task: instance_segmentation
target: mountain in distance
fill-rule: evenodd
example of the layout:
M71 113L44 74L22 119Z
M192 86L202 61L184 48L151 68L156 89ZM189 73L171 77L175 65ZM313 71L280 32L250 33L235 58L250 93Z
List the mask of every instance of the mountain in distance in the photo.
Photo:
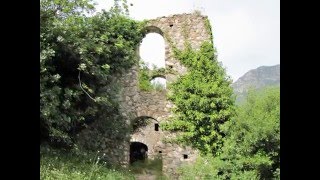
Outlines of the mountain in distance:
M255 69L253 69L247 72L231 85L233 87L234 91L237 96L236 103L238 104L244 101L249 89L251 88L259 90L260 89L271 86L276 86L280 87L280 64L272 66L261 66Z

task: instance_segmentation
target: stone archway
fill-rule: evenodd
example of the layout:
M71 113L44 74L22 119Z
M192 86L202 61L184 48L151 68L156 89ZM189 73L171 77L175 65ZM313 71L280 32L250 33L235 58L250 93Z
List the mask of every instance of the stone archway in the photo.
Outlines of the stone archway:
M130 145L130 164L132 164L132 163L140 160L141 161L145 160L146 158L147 160L148 154L148 146L146 144L139 142L131 142Z
M160 124L158 120L149 116L142 116L135 118L134 122L135 121L141 120L138 124L139 126L136 125L134 130L132 131L131 138L130 142L139 142L145 144L148 148L148 153L149 159L153 159L159 154L159 150L161 150L160 143L161 145L161 140L163 136L163 133L160 127Z
M165 90L166 88L166 78L164 77L158 76L153 77L150 81L151 85L153 86L155 90Z
M158 27L155 25L150 25L146 27L145 26L146 34L151 33L157 33L161 35L162 37L164 35L163 31Z
M135 133L140 130L140 131L147 126L153 123L153 124L157 124L159 123L158 120L150 116L140 116L136 118L132 121L132 132Z
M144 62L150 70L162 68L165 68L165 40L161 34L155 32L152 32L145 34L145 36L142 40L139 47L139 54L140 60Z

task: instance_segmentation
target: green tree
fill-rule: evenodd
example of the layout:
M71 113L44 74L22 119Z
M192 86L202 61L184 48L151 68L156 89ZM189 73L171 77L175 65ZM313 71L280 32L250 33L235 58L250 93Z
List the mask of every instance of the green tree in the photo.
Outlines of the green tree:
M169 98L175 104L175 108L173 110L176 116L166 124L163 124L163 127L168 130L180 132L177 141L197 148L204 153L215 153L221 147L222 139L224 135L221 131L221 125L230 120L234 111L234 101L232 89L230 88L231 81L226 75L225 71L219 63L215 54L215 50L212 43L208 42L204 42L198 51L192 49L190 44L187 43L185 50L181 51L175 48L174 49L176 56L189 70L187 74L181 77L175 82L168 87L172 92Z
M115 86L111 81L114 74L123 72L137 62L135 54L136 45L140 42L143 36L143 24L130 19L118 11L103 12L89 17L84 14L94 10L92 1L88 0L81 1L71 0L57 0L53 1L45 0L40 0L40 8L40 84L40 138L56 144L64 144L68 146L73 144L72 137L85 125L95 120L111 118L112 114L117 113L117 103L113 97L117 90Z
M210 179L280 179L280 92L279 88L266 88L263 93L261 92L250 91L250 92L245 103L238 108L236 117L226 123L222 129L226 133L226 137L224 139L224 144L219 155L220 156L209 156L209 155L199 158L193 166L187 166L182 169L182 179L189 179L189 177L198 177Z
M238 109L238 116L226 126L226 131L228 132L228 136L225 141L225 145L222 151L221 159L225 162L232 164L233 169L226 168L221 172L226 175L229 175L231 170L233 176L235 176L251 172L261 179L269 179L274 178L279 179L280 165L280 88L266 88L264 92L249 92L246 104L245 104Z

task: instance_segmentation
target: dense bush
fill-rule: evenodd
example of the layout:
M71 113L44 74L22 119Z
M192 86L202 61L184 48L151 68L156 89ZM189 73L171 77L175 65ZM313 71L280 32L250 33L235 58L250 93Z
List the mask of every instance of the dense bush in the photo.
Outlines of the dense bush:
M135 54L136 48L143 36L143 23L139 23L125 16L116 8L109 12L104 12L91 16L87 16L83 13L94 10L91 1L59 0L55 1L41 0L40 19L40 112L40 139L47 140L53 144L68 146L73 144L72 137L85 125L98 119L107 119L112 114L117 112L117 104L116 99L111 97L117 92L117 86L111 83L112 75L122 72L130 67L137 62Z
M223 129L226 133L224 144L219 156L213 157L209 155L199 159L197 163L193 166L186 167L181 171L186 180L191 176L195 177L196 176L212 179L280 179L280 92L279 88L268 88L262 93L250 92L247 99L246 103L241 106L237 109L237 117L227 123Z
M186 43L186 48L182 51L175 48L175 54L182 64L188 67L188 73L169 86L171 93L169 99L172 100L175 105L175 109L173 111L176 115L169 123L161 125L167 130L178 131L182 133L176 141L191 145L205 153L215 153L221 146L222 139L224 135L221 131L220 126L226 122L232 117L234 110L234 98L232 97L233 93L230 86L231 82L221 65L217 60L213 44L209 42L204 42L198 51L192 49L190 44Z

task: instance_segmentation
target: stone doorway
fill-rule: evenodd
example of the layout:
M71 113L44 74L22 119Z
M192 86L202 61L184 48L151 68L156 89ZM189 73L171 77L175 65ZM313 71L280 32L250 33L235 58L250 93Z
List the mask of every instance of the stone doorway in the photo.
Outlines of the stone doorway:
M145 161L143 160L147 159L147 156L148 148L146 144L139 142L131 142L130 145L130 162L131 164L136 161Z
M135 175L136 179L146 180L145 179L155 180L163 177L162 168L163 168L162 159L159 155L159 157L154 159L148 158L148 147L146 144L136 141L134 141L130 143L130 171Z

